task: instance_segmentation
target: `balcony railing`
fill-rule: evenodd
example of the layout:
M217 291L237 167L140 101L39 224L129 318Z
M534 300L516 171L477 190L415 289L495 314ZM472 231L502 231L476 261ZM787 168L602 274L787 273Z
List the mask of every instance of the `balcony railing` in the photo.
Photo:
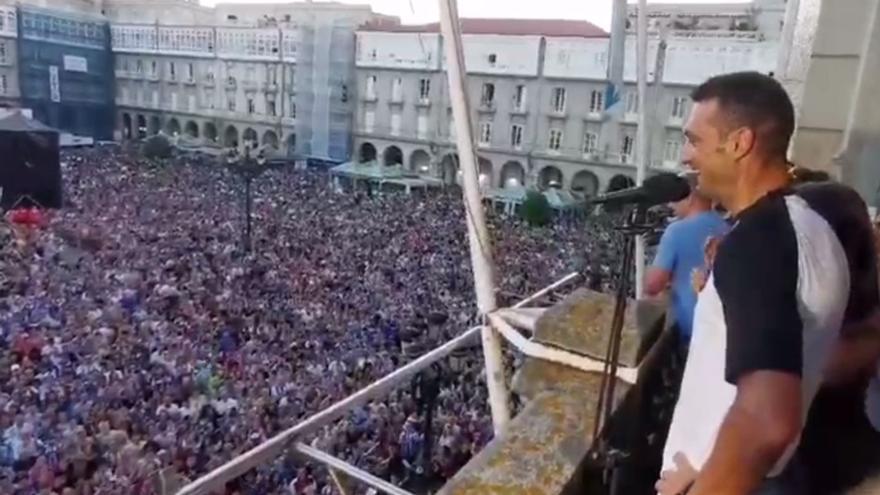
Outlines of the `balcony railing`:
M485 331L492 332L525 355L584 371L602 373L605 367L604 361L530 340L514 327L524 325L523 317L512 310L526 308L547 295L580 279L580 274L572 273L508 308L496 310L486 315L487 325L474 327L362 389L280 433L183 487L176 495L207 495L223 488L226 484L253 469L271 462L288 450L292 450L328 467L385 493L396 495L408 495L412 494L337 458L305 444L300 441L347 415L353 410L386 395L393 389L407 383L416 375L475 339ZM639 368L620 366L617 370L617 378L629 384L635 384ZM484 354L501 350L488 348L490 342L499 342L494 338L482 338ZM488 380L503 381L504 377L488 374Z

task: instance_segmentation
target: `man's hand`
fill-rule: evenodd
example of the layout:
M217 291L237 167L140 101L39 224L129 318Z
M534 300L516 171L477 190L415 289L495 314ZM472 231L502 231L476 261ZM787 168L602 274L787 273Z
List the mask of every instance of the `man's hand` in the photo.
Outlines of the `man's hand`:
M679 452L673 458L676 468L671 470L663 471L660 478L654 486L659 495L679 495L685 493L688 488L692 485L696 478L698 473L683 453Z

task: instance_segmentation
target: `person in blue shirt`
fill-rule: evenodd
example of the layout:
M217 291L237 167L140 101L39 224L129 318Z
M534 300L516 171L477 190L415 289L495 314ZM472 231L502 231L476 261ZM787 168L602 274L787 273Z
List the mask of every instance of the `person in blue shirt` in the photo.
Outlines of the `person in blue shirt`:
M713 209L711 201L692 188L692 192L686 199L670 205L678 218L667 227L661 238L653 264L647 271L644 287L646 296L657 296L668 288L670 292L671 317L683 345L688 345L692 334L694 310L697 299L697 292L694 287L693 280L694 272L704 270L706 261L705 248L711 239L721 237L727 233L729 226L722 216Z

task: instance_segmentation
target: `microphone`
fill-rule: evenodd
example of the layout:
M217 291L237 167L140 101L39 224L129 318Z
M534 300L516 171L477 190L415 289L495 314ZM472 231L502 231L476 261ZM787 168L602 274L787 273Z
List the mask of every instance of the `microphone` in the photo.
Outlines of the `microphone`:
M687 180L675 174L666 172L646 178L641 186L604 194L588 200L589 204L613 204L617 205L632 204L647 208L662 204L679 201L686 198L690 193L691 189Z

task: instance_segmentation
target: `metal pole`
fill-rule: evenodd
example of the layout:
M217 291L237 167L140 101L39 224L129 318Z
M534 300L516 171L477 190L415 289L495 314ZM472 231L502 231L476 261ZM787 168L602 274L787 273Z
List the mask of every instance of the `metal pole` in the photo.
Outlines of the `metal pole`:
M647 51L648 46L647 31L647 0L639 0L637 26L637 83L639 111L638 115L637 138L637 185L641 185L645 178L649 161L649 140L650 132L648 128L647 111ZM635 294L637 299L642 298L645 272L645 238L640 235L635 240Z
M350 464L320 450L303 443L296 443L295 448L296 452L328 466L333 473L333 470L344 473L350 477L391 495L414 495L382 479L368 473Z
M245 210L246 220L244 244L245 252L248 253L251 251L251 240L252 218L252 200L251 185L253 178L248 171L246 172L245 181Z
M608 81L605 93L604 112L608 118L608 122L603 128L603 141L602 152L613 153L612 157L606 156L606 161L614 157L622 158L622 148L620 140L620 133L622 114L622 105L620 101L624 87L624 67L626 44L627 0L613 0L612 23L609 44L609 60L607 68L607 75Z
M269 462L287 449L293 440L310 435L344 416L354 408L381 397L410 378L474 339L482 327L472 327L458 336L362 389L324 409L229 461L182 488L176 495L205 495L223 487L225 483L242 475L253 468Z
M461 45L462 41L455 0L439 0L442 33L448 66L447 71L453 115L456 128L456 141L463 178L462 182L471 259L478 310L484 316L496 309L495 291L493 274L494 268L490 247L490 241L480 198L476 157L473 146L473 136L464 75L465 67ZM486 371L487 387L495 434L502 434L510 418L507 389L504 375L500 336L487 324L482 331L482 341Z

